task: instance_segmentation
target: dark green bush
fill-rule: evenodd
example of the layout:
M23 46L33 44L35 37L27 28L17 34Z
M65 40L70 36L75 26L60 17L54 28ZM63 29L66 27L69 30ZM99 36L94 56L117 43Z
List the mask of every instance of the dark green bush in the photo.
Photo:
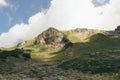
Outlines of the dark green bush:
M30 53L23 53L22 56L23 56L25 60L27 60L31 58Z
M25 51L24 49L14 49L16 50L6 51L1 51L0 54L0 58L1 60L5 60L7 57L11 57L20 58L21 56L25 58L26 59L30 59L31 58L30 54L30 50L28 51L29 50Z

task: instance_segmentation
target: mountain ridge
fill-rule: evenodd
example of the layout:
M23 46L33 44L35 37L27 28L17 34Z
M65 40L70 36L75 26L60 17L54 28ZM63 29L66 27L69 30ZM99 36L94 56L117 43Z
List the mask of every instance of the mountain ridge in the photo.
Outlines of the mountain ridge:
M48 44L48 43L52 42L52 41L48 41L51 40L53 39L53 42L55 41L58 41L53 38L52 37L56 37L57 40L59 36L60 37L62 38L62 37L69 41L69 39L72 43L77 42L84 42L88 41L89 37L98 33L100 33L114 38L119 37L120 37L120 34L116 32L119 32L120 31L119 29L119 25L115 30L111 31L100 30L96 29L79 28L74 29L70 30L64 30L64 31L56 29L53 27L51 27L44 31L36 37L31 40L25 41L21 43L20 42L17 46L19 47L21 45L25 45L25 43L29 42L33 43L30 45L37 46L38 44L41 45L46 44L46 46L51 47L55 47L53 48L58 47L62 47L65 45L61 45L62 41L61 42L59 45L54 45L56 44L58 43L54 43ZM47 41L49 42L46 42L48 37L49 37L49 40ZM72 38L76 40L71 40ZM56 34L57 33L59 34Z

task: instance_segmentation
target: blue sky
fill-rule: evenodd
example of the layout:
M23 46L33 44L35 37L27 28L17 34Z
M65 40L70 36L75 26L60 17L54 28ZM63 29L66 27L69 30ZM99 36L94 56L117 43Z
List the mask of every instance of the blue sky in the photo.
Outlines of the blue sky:
M28 22L28 18L33 15L35 14L43 9L45 9L49 8L50 4L50 0L7 0L7 1L10 5L10 7L4 7L0 8L0 34L4 32L7 32L10 28L16 24L22 23L26 23Z
M78 28L98 29L107 30L114 30L119 24L120 26L120 10L119 12L120 6L120 0L0 0L0 47L10 47L18 44L19 42L24 41L31 39L35 37L42 32L50 27L53 27L62 30L66 30Z

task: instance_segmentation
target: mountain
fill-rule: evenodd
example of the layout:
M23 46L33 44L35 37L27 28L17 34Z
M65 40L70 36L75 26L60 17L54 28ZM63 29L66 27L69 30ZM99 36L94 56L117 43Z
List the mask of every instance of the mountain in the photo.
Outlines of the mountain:
M53 60L59 60L68 59L76 56L75 54L81 53L96 52L101 52L103 50L108 51L106 50L110 50L110 51L115 49L119 50L120 46L119 40L120 41L119 37L112 37L119 34L114 31L107 31L91 29L82 28L72 29L74 30L61 31L51 27L51 28L48 29L44 31L36 37L31 40L26 41L17 45L16 48L18 48L26 50L30 50L33 52L31 53L32 59L40 59L44 61ZM58 53L57 55L53 55L53 53ZM106 47L105 49L103 48ZM38 55L39 53L39 57ZM75 56L73 56L74 54Z
M38 46L38 47L44 45L48 47L57 48L61 48L70 43L70 44L73 43L80 42L84 42L88 40L90 36L95 35L93 34L102 33L106 31L92 29L80 28L75 29L71 30L64 31L60 31L52 27L50 28L45 31L44 31L36 37L34 39L23 42L18 44L17 47L31 47L29 46L33 47Z
M29 40L24 42L17 45L18 47L23 46L27 46L25 47L29 46L33 46L31 47L35 46L33 47L45 46L49 48L67 48L72 46L72 44L68 38L67 40L67 37L60 31L56 29L51 27L51 28L48 29L40 34L35 38L33 40Z
M38 46L39 45L46 45L48 47L56 48L60 48L67 47L65 48L72 46L72 43L68 40L70 39L67 39L65 35L61 32L58 30L54 28L49 28L49 29L45 31L41 34L36 37L35 40L34 44Z
M4 79L13 80L102 80L119 80L120 78L120 63L119 65L120 59L120 36L119 30L120 32L120 27L118 26L115 30L111 31L97 30L93 29L79 28L71 30L68 30L64 31L53 28L52 27L44 31L40 34L34 38L18 44L18 45L11 48L0 48L0 80L6 80Z

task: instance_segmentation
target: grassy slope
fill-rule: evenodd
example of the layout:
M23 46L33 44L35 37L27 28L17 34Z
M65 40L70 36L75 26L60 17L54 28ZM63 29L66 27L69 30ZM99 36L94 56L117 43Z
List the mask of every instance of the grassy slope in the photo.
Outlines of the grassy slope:
M100 32L101 31L94 30L90 30L90 34L89 35L84 41L82 40L78 37L73 34L73 32L69 31L69 34L67 31L63 31L63 32L69 40L73 43L73 47L63 51L60 49L48 48L44 45L40 46L33 46L34 44L34 39L28 41L24 44L23 45L19 45L18 49L19 48L24 48L25 50L27 49L32 50L31 55L31 56L34 60L37 59L45 61L54 60L59 60L68 59L72 57L73 58L81 56L81 54L100 52L106 52L115 51L119 51L120 47L120 39L116 39L110 38L102 34L96 34Z
M73 47L73 55L71 59L66 61L65 61L58 66L58 67L66 70L70 70L71 69L80 71L85 73L96 74L103 74L103 75L107 74L111 74L111 76L113 76L117 74L119 74L120 76L120 63L119 65L120 59L120 38L111 38L102 34L96 34L94 35L89 38L89 42L83 43L75 43ZM111 78L111 80L115 79L116 80L117 80L115 76L114 78ZM119 77L118 80L120 79Z

